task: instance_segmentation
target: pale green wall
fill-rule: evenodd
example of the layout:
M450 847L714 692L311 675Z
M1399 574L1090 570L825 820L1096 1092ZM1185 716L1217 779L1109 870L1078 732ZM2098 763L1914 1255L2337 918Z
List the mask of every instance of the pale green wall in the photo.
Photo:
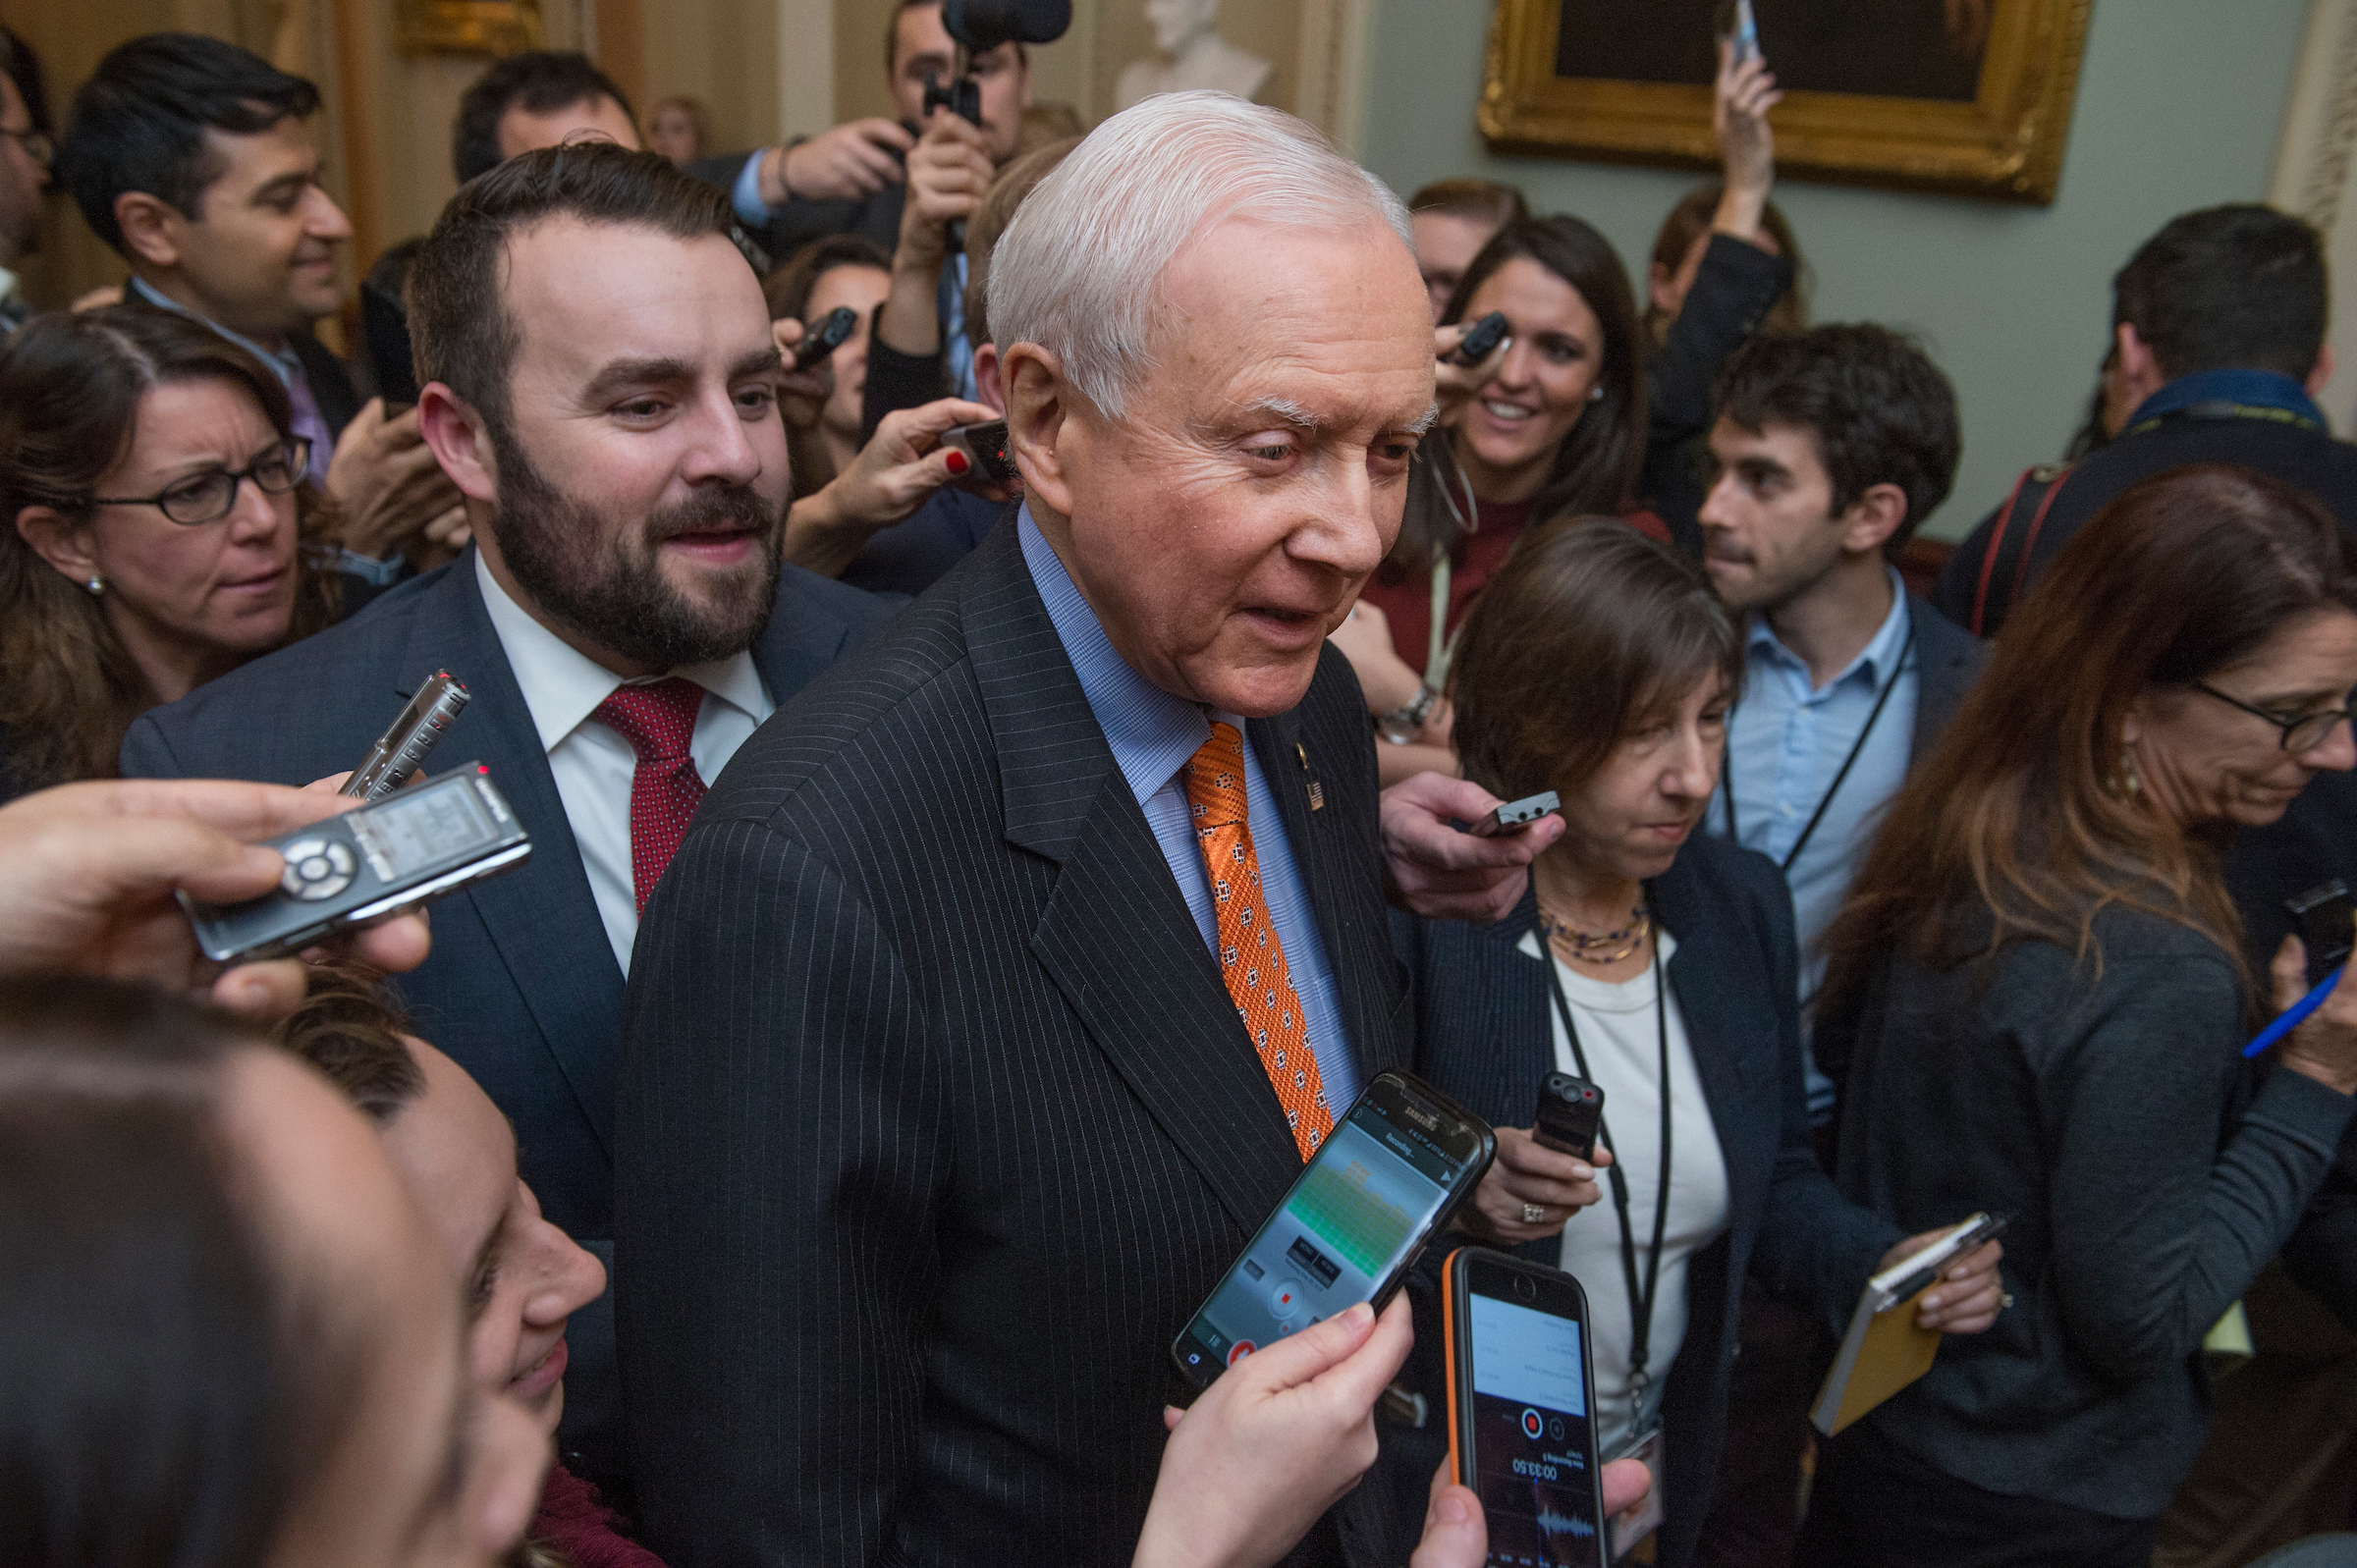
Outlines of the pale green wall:
M2111 272L2170 215L2199 206L2264 198L2293 62L2308 9L2303 0L2101 0L2094 8L2057 201L2044 208L1786 182L1777 191L1815 272L1814 320L1874 319L1918 331L1955 384L1963 410L1964 456L1955 490L1928 530L1955 538L2001 499L2022 466L2056 457L2081 417L2106 342ZM1429 180L1464 173L1519 183L1538 211L1571 211L1599 226L1639 277L1659 219L1699 177L1686 172L1617 167L1562 159L1488 156L1474 125L1489 9L1475 0L1374 0L1363 161L1403 194Z

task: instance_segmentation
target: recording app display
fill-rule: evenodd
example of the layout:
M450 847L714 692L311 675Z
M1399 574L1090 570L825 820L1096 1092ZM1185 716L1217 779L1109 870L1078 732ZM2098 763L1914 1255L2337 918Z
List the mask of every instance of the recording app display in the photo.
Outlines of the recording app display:
M1463 1174L1463 1165L1420 1129L1383 1116L1370 1094L1335 1131L1305 1173L1182 1336L1178 1352L1187 1368L1205 1381L1254 1350L1373 1297L1400 1266Z
M1494 1297L1471 1294L1468 1311L1474 1383L1474 1467L1489 1532L1489 1564L1514 1568L1603 1568L1605 1559L1590 1464L1593 1451L1580 1323Z

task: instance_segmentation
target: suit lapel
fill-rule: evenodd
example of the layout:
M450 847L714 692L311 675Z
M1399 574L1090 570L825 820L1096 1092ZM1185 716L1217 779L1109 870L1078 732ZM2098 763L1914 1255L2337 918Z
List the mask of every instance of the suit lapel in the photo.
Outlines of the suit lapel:
M1389 1023L1368 1016L1366 977L1373 975L1368 955L1360 951L1365 934L1353 926L1343 895L1350 879L1336 857L1343 852L1341 811L1309 811L1307 789L1313 774L1299 761L1302 728L1297 710L1247 724L1248 736L1276 804L1308 892L1345 1030L1356 1056L1361 1083L1394 1062L1387 1059L1377 1032Z
M458 894L470 900L589 1122L610 1153L623 981L534 723L481 599L470 550L450 571L430 611L421 607L396 677L405 696L439 669L448 669L467 687L471 700L437 753L443 765L482 761L533 837L533 854L521 868Z
M1002 523L981 547L959 606L969 653L1000 760L1007 839L1060 866L1053 892L1031 938L1031 948L1107 1059L1244 1229L1257 1226L1300 1170L1300 1161L1281 1108L1151 830L1124 782L1023 563L1014 525Z
M1718 939L1723 924L1709 909L1696 907L1691 873L1677 866L1650 886L1657 917L1678 944L1668 967L1668 980L1677 1002L1704 1096L1725 1148L1762 1122L1753 1108L1764 1090L1747 1079L1741 1059L1742 1043L1727 1036L1727 1020L1760 1017L1769 978L1757 974L1741 950L1730 951ZM1735 1159L1727 1158L1731 1187L1741 1192L1751 1185L1740 1181ZM1775 1129L1778 1119L1771 1114L1764 1125ZM1773 1101L1773 1080L1765 1089Z

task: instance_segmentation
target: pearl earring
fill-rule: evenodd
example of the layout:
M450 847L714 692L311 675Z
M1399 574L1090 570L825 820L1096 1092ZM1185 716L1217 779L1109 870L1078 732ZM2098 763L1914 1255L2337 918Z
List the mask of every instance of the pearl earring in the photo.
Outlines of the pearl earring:
M87 592L94 597L101 596L106 588L105 580L101 575L94 573L85 580L84 586Z
M1605 389L1601 384L1591 389L1589 396L1589 401L1602 401L1605 396Z

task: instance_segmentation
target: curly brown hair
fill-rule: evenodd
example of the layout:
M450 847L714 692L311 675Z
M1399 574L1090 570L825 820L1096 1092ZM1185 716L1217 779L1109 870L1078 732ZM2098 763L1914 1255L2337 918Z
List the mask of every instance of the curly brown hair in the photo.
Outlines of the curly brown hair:
M87 513L101 477L130 452L141 400L154 386L199 379L216 379L251 395L283 437L292 435L292 408L282 382L253 356L200 323L162 309L137 304L34 317L0 350L0 724L10 731L9 785L21 789L117 775L117 755L133 719L159 700L110 624L99 600L67 579L23 538L14 522L29 507L49 507L70 516ZM331 624L341 610L341 583L322 565L333 517L327 504L307 486L298 488L297 590L288 642Z

